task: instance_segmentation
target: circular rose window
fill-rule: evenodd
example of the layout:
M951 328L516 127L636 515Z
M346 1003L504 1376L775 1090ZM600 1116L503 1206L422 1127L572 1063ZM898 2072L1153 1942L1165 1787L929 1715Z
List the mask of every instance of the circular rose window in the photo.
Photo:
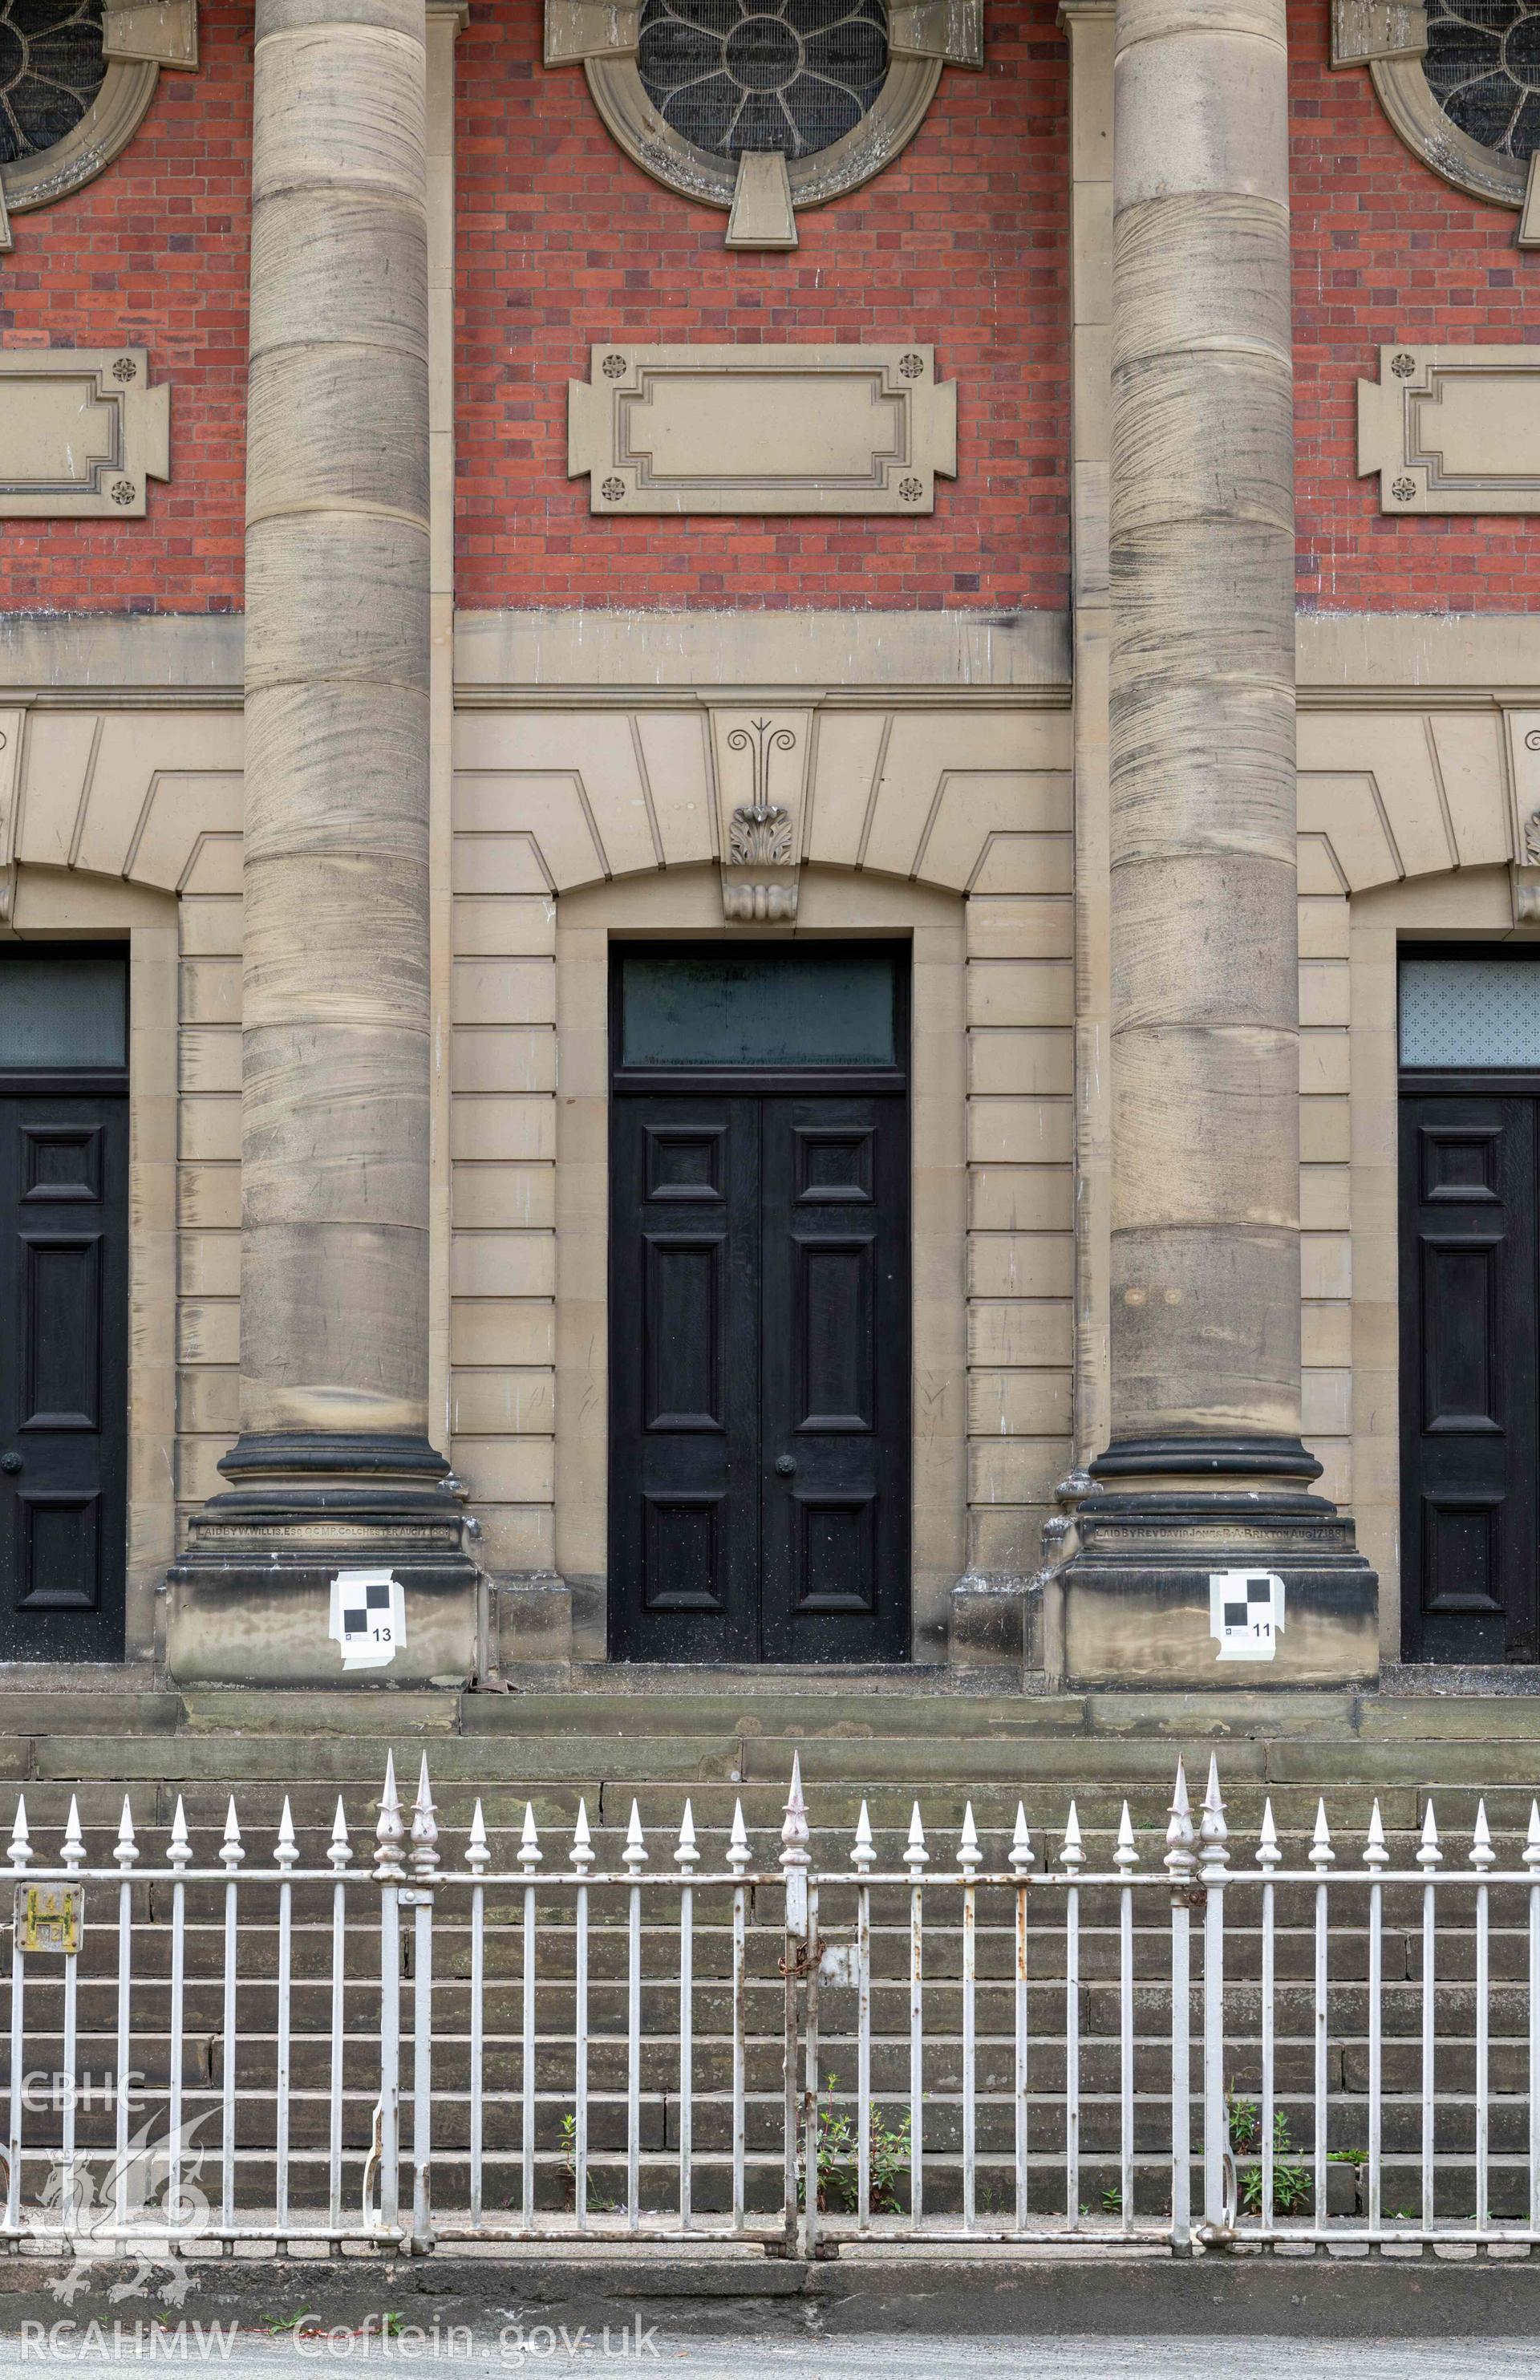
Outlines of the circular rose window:
M160 67L150 55L106 55L104 0L0 0L0 186L11 213L50 203L90 181L113 161L138 128L153 94ZM195 62L195 45L176 63Z
M7 164L55 147L78 125L102 87L107 68L103 53L103 0L0 0L0 164Z
M854 131L879 97L890 62L884 0L770 0L768 6L740 6L740 0L644 0L639 23L637 69L645 92L666 124L690 144L715 157L734 158L746 152L778 151L790 159L823 151Z
M783 207L798 209L821 205L859 187L889 167L920 127L947 64L983 66L982 0L951 0L945 8L907 7L896 16L886 0L613 0L608 12L594 12L590 39L576 39L570 14L547 0L548 64L581 57L597 107L611 133L645 171L691 200L731 210L746 161L778 159ZM794 246L791 238L744 239L741 245Z
M1524 0L1429 0L1424 71L1437 102L1451 125L1485 150L1525 162L1540 142L1540 9L1524 6Z

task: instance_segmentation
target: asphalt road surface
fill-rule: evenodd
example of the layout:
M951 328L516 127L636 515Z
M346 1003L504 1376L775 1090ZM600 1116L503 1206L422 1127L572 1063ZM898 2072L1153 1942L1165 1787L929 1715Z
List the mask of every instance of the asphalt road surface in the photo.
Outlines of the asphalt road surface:
M576 2335L540 2325L537 2312L495 2328L455 2329L383 2338L337 2327L301 2338L172 2323L157 2337L149 2322L42 2323L0 2337L0 2374L37 2373L45 2368L209 2368L245 2380L363 2368L423 2380L435 2372L598 2374L607 2370L680 2374L682 2380L1540 2380L1540 2341L1481 2339L1418 2342L1260 2338L1243 2342L1198 2337L1153 2339L972 2338L954 2341L878 2336L845 2341L678 2338L645 2326Z

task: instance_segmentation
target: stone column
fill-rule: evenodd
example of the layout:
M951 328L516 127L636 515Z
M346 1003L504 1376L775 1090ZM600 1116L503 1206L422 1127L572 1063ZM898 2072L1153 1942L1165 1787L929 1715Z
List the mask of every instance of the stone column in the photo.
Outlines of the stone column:
M465 1673L474 1658L475 1569L464 1553L462 1515L428 1429L430 1009L429 966L430 556L425 0L256 0L248 454L240 1439L220 1466L233 1483L195 1522L188 1558L175 1573L171 1658L176 1675L324 1679L342 1673L327 1628L328 1583L340 1568L390 1570L407 1585L406 1644L381 1678Z
M1112 396L1110 455L1111 1441L1091 1467L1098 1490L1078 1509L1079 1550L1065 1574L1066 1668L1071 1676L1225 1684L1360 1675L1374 1670L1373 1578L1336 1509L1306 1492L1320 1468L1301 1444L1294 717L1294 571L1287 59L1284 0L1116 0L1114 79ZM1243 1571L1282 1581L1282 1633L1252 1640L1267 1663L1241 1665L1210 1633L1210 1576Z

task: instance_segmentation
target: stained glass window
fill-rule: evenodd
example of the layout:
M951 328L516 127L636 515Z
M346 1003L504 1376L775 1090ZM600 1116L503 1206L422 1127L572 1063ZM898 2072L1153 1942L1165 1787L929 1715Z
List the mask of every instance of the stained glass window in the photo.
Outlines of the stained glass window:
M0 0L0 164L9 164L53 147L76 127L98 93L107 71L103 52L103 0Z
M1522 163L1540 146L1540 6L1526 0L1427 0L1427 51L1423 64L1426 81L1444 114L1461 132L1485 148Z
M648 96L673 130L697 148L728 159L749 150L801 157L826 149L855 128L880 92L889 65L886 0L643 0L637 67Z

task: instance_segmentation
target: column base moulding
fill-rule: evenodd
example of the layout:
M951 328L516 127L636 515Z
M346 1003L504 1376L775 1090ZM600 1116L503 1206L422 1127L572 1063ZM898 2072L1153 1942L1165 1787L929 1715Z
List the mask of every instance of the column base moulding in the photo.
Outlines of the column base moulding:
M286 1433L243 1437L219 1466L236 1484L192 1515L186 1551L168 1573L167 1673L178 1685L394 1686L469 1684L483 1670L484 1574L470 1548L473 1530L443 1459L425 1440L404 1435ZM344 1670L341 1646L331 1633L333 1581L343 1572L383 1573L401 1584L404 1635L386 1665Z
M1375 1683L1378 1675L1377 1577L1355 1546L1352 1520L1327 1500L1307 1491L1322 1468L1297 1438L1177 1433L1116 1439L1092 1465L1053 1582L1058 1597L1064 1686L1219 1688ZM1251 1641L1222 1627L1224 1609L1245 1586L1218 1587L1225 1576L1254 1581L1277 1625Z

